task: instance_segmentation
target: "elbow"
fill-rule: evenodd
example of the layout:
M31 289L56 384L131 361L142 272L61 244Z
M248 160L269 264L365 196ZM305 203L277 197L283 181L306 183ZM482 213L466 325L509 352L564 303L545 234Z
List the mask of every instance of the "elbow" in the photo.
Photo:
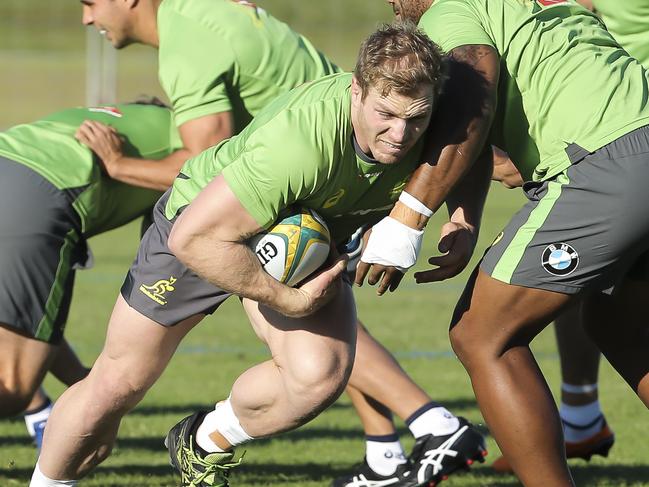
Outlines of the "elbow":
M188 250L191 245L191 238L187 232L185 231L181 222L178 219L174 224L167 240L167 245L170 251L182 262L186 264L187 255L189 254Z

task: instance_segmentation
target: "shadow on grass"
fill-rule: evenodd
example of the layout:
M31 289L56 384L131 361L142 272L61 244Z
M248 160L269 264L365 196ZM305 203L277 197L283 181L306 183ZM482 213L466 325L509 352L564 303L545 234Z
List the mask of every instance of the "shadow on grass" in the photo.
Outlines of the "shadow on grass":
M611 464L601 465L571 464L570 468L577 485L610 485L631 484L635 485L649 483L649 465L619 465Z
M349 473L351 465L347 466L311 463L292 464L274 463L245 463L233 473L233 479L243 484L270 485L288 483L298 485L302 482L328 482L332 479ZM600 485L643 484L649 477L649 466L641 465L636 466L618 465L573 465L572 469L577 485ZM172 474L171 467L164 465L124 465L122 466L100 467L93 476L96 480L106 477L109 485L135 485L133 477L138 476L149 477L142 485L156 485L160 478L170 478ZM513 476L495 477L488 466L473 467L471 477L467 479L467 485L487 485L491 487L501 487L519 485ZM32 468L13 468L0 468L0 479L15 480L29 479L32 472Z
M196 411L213 409L214 405L215 404L207 402L205 403L186 404L168 405L164 406L160 405L145 405L139 406L129 413L128 416L149 416L173 414L183 415L188 415ZM343 410L352 408L351 404L335 403L326 410ZM182 419L181 415L178 420Z

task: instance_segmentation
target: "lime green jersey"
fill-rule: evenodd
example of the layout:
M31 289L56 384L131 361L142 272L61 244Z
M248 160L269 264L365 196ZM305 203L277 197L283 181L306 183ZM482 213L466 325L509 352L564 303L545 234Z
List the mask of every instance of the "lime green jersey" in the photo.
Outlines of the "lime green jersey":
M553 177L571 164L564 149L573 142L591 152L635 129L649 123L649 85L645 69L625 52L607 31L598 17L570 0L436 0L420 20L420 27L446 51L465 45L490 45L498 52L501 64L496 112L491 134L491 142L507 151L525 179L542 180Z
M401 162L392 165L382 164L372 160L362 153L355 143L351 120L351 74L332 75L306 84L278 98L256 116L250 125L238 135L186 162L174 184L166 209L166 218L173 219L216 175L222 175L243 206L262 227L269 227L284 210L294 205L308 207L319 213L329 225L333 240L339 243L346 239L361 225L375 222L389 212L419 161L421 142Z
M649 1L645 0L593 0L593 4L613 36L628 53L640 61L645 67L649 67Z
M111 107L77 108L58 112L32 123L17 125L0 134L0 155L29 167L61 190L65 190L74 200L73 205L80 216L83 234L88 237L119 226L143 214L154 205L161 193L128 185L114 180L104 174L93 153L75 139L74 134L84 120L95 120L114 127L124 140L123 150L127 156L151 159L161 159L182 146L174 124L171 111L157 106L130 104Z
M337 71L336 67L314 48L310 42L251 2L226 0L164 0L159 7L157 20L159 37L159 80L173 105L176 122L179 126L190 120L211 114L229 111L233 112L235 133L243 129L260 110L277 96L303 83Z

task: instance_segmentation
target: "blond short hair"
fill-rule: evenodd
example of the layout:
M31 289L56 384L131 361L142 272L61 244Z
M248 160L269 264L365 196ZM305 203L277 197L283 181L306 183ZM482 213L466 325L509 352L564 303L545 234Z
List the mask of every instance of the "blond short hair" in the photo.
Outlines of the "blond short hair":
M383 25L362 43L354 71L354 75L362 90L362 98L366 96L370 86L376 88L382 96L386 96L393 90L399 94L410 95L420 88L422 84L431 84L435 98L440 94L445 78L445 72L441 49L410 21L402 21Z

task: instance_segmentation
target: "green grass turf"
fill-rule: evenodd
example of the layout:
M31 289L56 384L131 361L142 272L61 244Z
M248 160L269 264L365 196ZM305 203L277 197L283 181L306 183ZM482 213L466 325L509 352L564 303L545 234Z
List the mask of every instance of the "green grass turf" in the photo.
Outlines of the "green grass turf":
M236 300L231 300L213 316L207 319L186 338L167 370L140 405L124 419L115 453L83 484L91 486L176 486L161 439L171 425L187 414L225 397L234 378L247 367L268 357L264 347L253 335ZM357 290L359 314L379 340L394 352L407 371L437 400L478 424L482 423L466 374L450 350L446 330L450 315L467 273L460 277L440 284L419 286L408 276L397 293L378 298L370 287ZM243 466L233 474L233 486L326 486L331 478L345 473L352 464L361 460L364 452L362 430L348 399L344 395L338 402L309 424L292 433L246 446L247 452ZM649 467L647 463L647 442L649 423L643 406L606 363L602 368L601 393L604 410L617 435L617 443L607 460L598 458L589 463L578 461L572 463L574 475L580 486L649 486ZM79 273L67 335L85 361L89 364L101 349L107 320L117 292L137 245L137 224L94 238L92 244L97 260L96 268ZM35 452L27 437L22 419L0 421L0 486L25 485L35 460ZM489 244L522 199L519 194L495 187L489 202L480 248ZM559 379L558 359L551 330L547 330L535 341L534 350L554 392L558 393ZM471 473L453 476L443 486L496 486L519 485L513 476L494 476L487 466L477 466ZM425 254L430 254L437 239L438 218L429 225ZM48 392L56 397L63 388L49 377L46 382ZM397 422L404 445L409 449L413 442L401 422ZM499 455L498 447L488 438L489 463Z
M190 412L224 397L237 374L252 364L267 357L264 347L255 339L234 299L189 334L165 373L137 409L124 420L115 452L84 485L104 486L176 486L161 440L171 425ZM53 111L84 104L84 32L79 22L81 11L77 0L1 0L0 5L0 65L5 68L0 79L0 128L31 120ZM408 276L397 293L377 299L366 287L357 292L360 316L378 338L394 352L408 372L437 400L480 425L481 418L465 373L450 351L446 330L449 317L467 274L441 284L418 286ZM234 476L234 486L323 486L362 458L364 447L360 425L347 398L343 398L304 428L281 437L247 446L246 462ZM601 370L602 404L618 440L609 458L573 463L575 478L581 486L649 486L648 449L649 425L645 409L606 363ZM98 263L94 270L79 273L67 335L85 361L89 364L100 351L110 310L137 245L137 225L131 225L92 240ZM307 2L284 0L262 0L257 2L302 33L341 66L350 70L361 39L379 22L389 20L390 12L382 0ZM36 454L28 439L21 419L0 421L0 487L26 485ZM137 45L119 52L118 100L129 100L142 93L163 95L156 78L156 53L151 49ZM490 201L479 248L489 244L522 199L497 187ZM555 394L559 384L558 358L550 329L535 341L534 350ZM477 466L471 474L452 477L444 486L501 486L518 484L514 476L495 477L486 466ZM439 220L430 224L426 249L434 248ZM50 377L45 383L50 394L57 397L63 388ZM398 423L405 447L413 444L401 422ZM499 454L495 443L489 438L490 462Z

